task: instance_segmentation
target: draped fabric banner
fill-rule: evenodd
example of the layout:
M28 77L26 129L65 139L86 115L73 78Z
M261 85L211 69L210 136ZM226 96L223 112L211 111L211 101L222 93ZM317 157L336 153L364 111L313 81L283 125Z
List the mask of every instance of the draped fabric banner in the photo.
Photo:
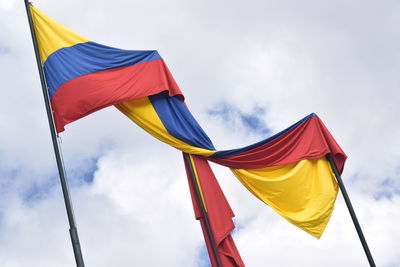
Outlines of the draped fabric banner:
M163 60L157 51L122 50L98 44L76 34L48 17L34 7L30 6L39 47L41 60L45 74L57 132L63 132L65 125L107 106L114 105L130 119L154 137L190 155L202 193L213 234L223 266L244 266L230 233L235 228L231 219L234 215L208 163L210 161L229 167L242 184L255 196L272 208L284 218L301 229L318 238L322 235L332 213L338 190L334 175L325 156L331 154L341 174L347 157L317 115L311 114L288 128L262 141L239 149L223 150L216 150L212 142L194 118L185 104L183 95ZM204 231L204 222L199 211L198 203L193 194L193 186L189 180L196 219L199 219ZM209 252L211 240L203 230ZM211 263L215 266L215 258L210 254Z
M232 221L234 214L225 197L207 161L204 157L193 155L189 155L191 162L194 167L195 179L200 189L200 193L205 205L206 212L212 228L214 238L221 263L223 267L245 266L238 252L234 242L230 234L234 229L235 227ZM200 204L196 196L194 186L192 180L188 178L191 176L187 162L185 164L190 190L196 219L200 220L201 225L206 243L212 266L217 266L216 260L213 254L209 236L206 229L203 215L201 211Z
M338 169L342 171L346 157L321 121L314 113L310 115L283 131L261 142L243 148L223 151L217 151L192 116L184 103L177 97L171 97L165 92L158 95L124 102L116 105L124 114L153 136L187 153L201 155L214 162L231 168L232 171L247 189L290 222L316 237L320 237L328 222L331 215L338 190L334 175L328 162L324 156L329 153L333 155Z

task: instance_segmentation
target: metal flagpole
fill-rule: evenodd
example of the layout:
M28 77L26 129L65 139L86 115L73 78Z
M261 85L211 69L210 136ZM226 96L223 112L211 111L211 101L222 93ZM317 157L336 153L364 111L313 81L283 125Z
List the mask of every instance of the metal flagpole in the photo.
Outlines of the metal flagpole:
M364 236L360 225L357 218L346 190L344 184L338 171L335 163L331 155L327 153L326 157L330 164L336 177L336 179L338 183L348 209L359 237L366 255L369 263L371 267L375 267L376 266L371 253L369 249L368 245Z
M81 250L77 229L72 206L69 190L66 178L66 174L62 158L60 151L61 151L58 135L56 133L48 92L44 74L42 67L38 48L38 44L35 33L31 13L29 8L31 3L27 0L24 0L28 19L35 53L36 57L36 60L40 78L47 114L53 144L61 185L68 217L70 229L69 230L74 253L76 263L77 267L84 267L84 263Z
M214 237L212 233L211 225L210 225L208 217L203 200L200 193L199 185L197 182L193 165L189 154L183 152L184 158L189 168L190 176L191 179L196 193L196 196L200 204L201 211L203 216L208 236L210 237L210 241L212 248L217 264L218 267L222 267L220 259L218 253L217 248Z

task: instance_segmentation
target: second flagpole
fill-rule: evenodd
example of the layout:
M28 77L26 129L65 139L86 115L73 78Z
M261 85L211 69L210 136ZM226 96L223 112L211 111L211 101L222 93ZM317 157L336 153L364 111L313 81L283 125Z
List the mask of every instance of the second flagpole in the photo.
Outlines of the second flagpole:
M220 258L217 250L217 246L214 237L209 220L203 199L200 192L200 186L197 181L196 178L195 172L191 158L191 156L187 153L183 152L183 155L187 165L189 169L190 176L196 195L197 200L198 200L201 211L203 216L205 227L207 231L207 235L209 236L209 241L210 241L213 253L217 266L218 267L222 267Z
M354 225L361 242L368 261L371 267L375 267L376 266L373 258L363 233L352 205L346 189L337 168L335 163L331 155L327 153L326 157L329 162L334 173L339 186L350 214Z

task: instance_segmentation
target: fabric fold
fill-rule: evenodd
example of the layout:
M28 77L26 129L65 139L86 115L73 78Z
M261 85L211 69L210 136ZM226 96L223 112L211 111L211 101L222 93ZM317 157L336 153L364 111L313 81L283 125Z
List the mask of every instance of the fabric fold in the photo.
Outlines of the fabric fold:
M273 209L288 221L317 238L321 236L333 211L338 189L330 166L325 158L327 154L331 154L340 173L342 173L347 157L318 116L313 113L284 130L257 143L240 148L227 150L217 150L212 142L186 106L183 95L162 57L154 50L125 50L98 44L75 33L50 18L30 5L31 12L38 43L40 57L44 71L57 132L63 132L66 125L103 108L114 105L131 120L159 140L183 152L190 154L207 212L223 266L244 266L231 235L234 225L232 221L233 213L208 163L210 161L230 168L242 184L254 195ZM199 213L199 200L193 196L193 184L189 178L189 183L196 218L200 220L208 249L210 252L210 237L204 230L203 215ZM212 265L217 266L212 254L209 254Z
M165 116L159 114L160 110L155 109L152 102L145 99L123 102L117 106L129 118L145 130L160 140L186 153L204 156L210 161L229 167L242 184L254 195L272 208L285 219L315 237L320 238L332 214L338 190L337 184L329 164L325 157L328 153L332 155L339 169L343 170L346 156L316 114L311 114L303 119L277 134L255 144L242 148L222 151L203 148L193 146L173 136L168 132L164 123ZM191 135L193 139L201 140L195 135L204 135L203 131L193 131ZM158 94L158 101L167 101L170 97L165 94ZM137 104L140 100L146 108L147 112L139 109ZM179 109L175 105L167 105L169 109ZM168 119L181 120L181 116L175 116ZM190 123L190 120L184 119L177 123ZM166 112L167 115L176 112L172 110ZM180 108L185 107L180 99ZM191 127L200 127L197 123ZM199 146L204 146L200 142Z
M206 215L210 223L212 232L217 248L218 254L223 267L245 266L241 258L231 235L231 233L235 227L232 220L234 214L214 175L206 158L201 157L194 155L189 155L196 176L194 180L196 181L201 191L201 196L205 205ZM188 163L184 160L186 170L188 179L191 196L196 219L200 221L208 252L212 266L217 266L215 257L212 248L210 237L207 232L202 212L200 206L201 204L195 192L193 181L189 168Z
M231 169L235 175L248 190L265 203L290 222L319 239L331 216L338 190L334 174L331 169L328 161L323 157L318 159L303 160L296 163L291 163L284 165L267 167L260 169L252 169L248 170L240 169Z

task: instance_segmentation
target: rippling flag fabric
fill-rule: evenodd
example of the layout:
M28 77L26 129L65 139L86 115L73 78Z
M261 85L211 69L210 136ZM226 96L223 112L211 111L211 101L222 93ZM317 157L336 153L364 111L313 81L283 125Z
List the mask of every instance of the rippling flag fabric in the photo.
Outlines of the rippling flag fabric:
M201 189L214 237L217 243L218 251L224 266L244 266L230 233L235 228L231 219L234 215L208 164L208 160L229 167L242 184L253 194L272 208L288 221L314 236L319 238L324 230L332 213L338 190L334 175L325 156L331 154L341 174L343 170L346 156L317 115L311 114L288 128L273 136L254 144L239 149L223 150L216 150L212 142L194 118L185 103L183 95L160 55L155 51L122 50L98 44L74 33L31 6L33 20L57 131L64 131L65 125L107 106L114 105L130 119L159 140L189 154L196 171L196 181ZM193 196L193 184L189 182L196 217L205 227L198 209L199 202ZM209 238L204 231L207 247L210 251ZM210 252L211 261L215 267L215 260Z
M249 146L232 150L216 151L214 147L193 117L184 103L177 97L171 97L166 93L161 93L155 96L151 96L146 99L138 99L124 102L116 105L124 114L146 131L162 141L190 154L202 155L210 161L229 167L235 175L248 190L290 222L316 237L320 237L328 222L333 210L338 190L334 175L325 155L331 154L340 172L342 172L346 158L343 152L320 119L315 114L311 114L285 130L267 139ZM184 141L187 136L191 138Z
M53 111L57 132L63 132L65 125L105 107L128 100L156 94L165 90L172 95L179 95L183 98L180 90L158 52L153 50L144 51L132 50L124 50L102 45L88 40L71 31L62 25L56 22L37 9L32 6L30 8L39 47L39 52L46 78L49 95Z

